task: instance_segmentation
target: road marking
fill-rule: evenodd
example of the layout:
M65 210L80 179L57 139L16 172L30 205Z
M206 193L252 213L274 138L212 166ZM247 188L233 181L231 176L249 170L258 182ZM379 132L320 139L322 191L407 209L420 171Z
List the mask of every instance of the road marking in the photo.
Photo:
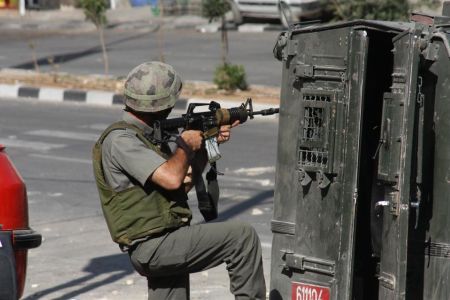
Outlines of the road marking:
M72 132L66 131L50 130L46 130L42 129L44 130L36 130L25 132L25 134L29 135L45 137L60 138L70 139L75 140L92 141L96 141L100 135L96 134L86 133Z
M271 167L260 167L246 168L242 168L232 171L231 172L238 175L243 174L247 176L256 176L265 174L270 173L274 173L275 171L275 167L273 166L269 166Z
M253 208L251 214L255 216L258 215L263 215L264 213L261 209L257 208Z
M31 154L28 156L34 157L46 159L62 161L67 162L81 163L88 164L92 164L92 160L85 159L81 159L65 157L54 156L38 154Z
M231 177L223 176L225 177L220 177L219 180L222 181L236 182L245 183L258 184L262 186L272 186L274 185L272 181L269 179L259 179L245 178L241 178Z
M58 197L64 196L63 195L63 193L47 193L48 196L53 198Z
M0 144L2 144L6 146L6 147L15 148L24 148L39 151L48 151L54 149L58 149L63 148L67 146L66 144L56 144L40 142L35 142L27 141L16 139L0 139Z

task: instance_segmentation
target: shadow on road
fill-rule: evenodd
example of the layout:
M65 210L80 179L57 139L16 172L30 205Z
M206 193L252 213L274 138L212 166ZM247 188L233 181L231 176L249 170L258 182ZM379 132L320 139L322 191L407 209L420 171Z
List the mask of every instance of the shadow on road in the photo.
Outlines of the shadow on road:
M251 198L247 200L243 201L238 204L231 207L223 211L221 211L217 220L218 221L224 221L232 218L233 217L242 213L242 211L249 209L251 207L256 206L261 203L265 200L274 197L274 190L269 190L267 191L263 191Z
M40 66L44 66L57 64L61 64L75 60L84 57L102 52L101 46L99 45L84 50L62 54L50 55L37 59L37 64ZM141 38L147 35L152 32L146 32L142 33L107 43L106 44L106 48L132 40ZM10 68L31 70L35 68L35 64L34 61L30 61L16 65L8 67Z
M63 300L75 298L80 295L88 292L97 288L117 281L135 272L132 267L127 254L118 254L103 257L99 257L91 259L88 265L81 270L89 274L82 277L73 279L73 280L35 293L24 298L24 300L49 299L48 295L57 292L61 295L61 291L68 290L66 293L58 297L50 298L56 300ZM266 200L274 197L274 189L263 191L251 198L229 208L221 212L217 221L224 221L230 219L251 207L256 206L262 203ZM105 279L99 279L100 276Z
M119 280L134 272L127 254L116 254L118 255L113 255L102 257L93 258L83 270L89 274L83 277L77 278L70 281L35 293L23 299L25 300L40 299L48 299L49 294L67 289L72 290L58 297L51 298L57 300L70 299L94 289L100 286L106 285ZM96 278L102 275L104 276L109 273L109 276L101 280L96 280ZM95 282L90 283L88 282L95 280ZM77 288L74 291L73 288Z

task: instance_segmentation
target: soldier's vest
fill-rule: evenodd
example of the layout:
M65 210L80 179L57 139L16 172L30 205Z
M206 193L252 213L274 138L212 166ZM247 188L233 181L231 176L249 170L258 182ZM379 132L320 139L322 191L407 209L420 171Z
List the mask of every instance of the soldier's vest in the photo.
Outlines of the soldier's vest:
M144 135L143 131L137 127L122 121L113 124L105 130L96 143L93 149L93 163L94 173L103 211L112 239L119 244L131 245L134 240L158 234L189 224L192 214L187 204L187 196L183 189L168 192L155 185L143 188L139 184L119 192L114 191L105 181L102 165L102 144L107 135L114 130L124 130L131 129L142 142L148 147L166 159L168 158L168 154L163 152L156 146L151 143Z

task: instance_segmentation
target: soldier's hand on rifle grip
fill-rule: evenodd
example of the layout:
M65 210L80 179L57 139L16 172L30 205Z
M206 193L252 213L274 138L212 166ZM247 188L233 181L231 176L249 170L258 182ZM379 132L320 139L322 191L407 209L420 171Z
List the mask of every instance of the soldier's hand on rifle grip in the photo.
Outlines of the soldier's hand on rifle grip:
M239 120L237 120L231 125L223 125L220 127L219 132L217 139L218 144L221 144L226 142L230 139L231 135L231 128L235 127L240 124Z
M203 135L201 131L197 130L186 130L181 133L181 137L185 142L191 149L193 152L197 151L202 148L203 140Z

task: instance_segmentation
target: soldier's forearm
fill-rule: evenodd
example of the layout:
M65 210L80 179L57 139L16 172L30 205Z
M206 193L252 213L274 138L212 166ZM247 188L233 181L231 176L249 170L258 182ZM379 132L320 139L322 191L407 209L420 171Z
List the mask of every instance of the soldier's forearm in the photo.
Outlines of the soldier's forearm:
M178 148L170 158L158 168L155 171L151 176L150 180L156 184L168 190L175 190L179 188L183 182L186 176L189 165L189 161L187 155L183 149Z

